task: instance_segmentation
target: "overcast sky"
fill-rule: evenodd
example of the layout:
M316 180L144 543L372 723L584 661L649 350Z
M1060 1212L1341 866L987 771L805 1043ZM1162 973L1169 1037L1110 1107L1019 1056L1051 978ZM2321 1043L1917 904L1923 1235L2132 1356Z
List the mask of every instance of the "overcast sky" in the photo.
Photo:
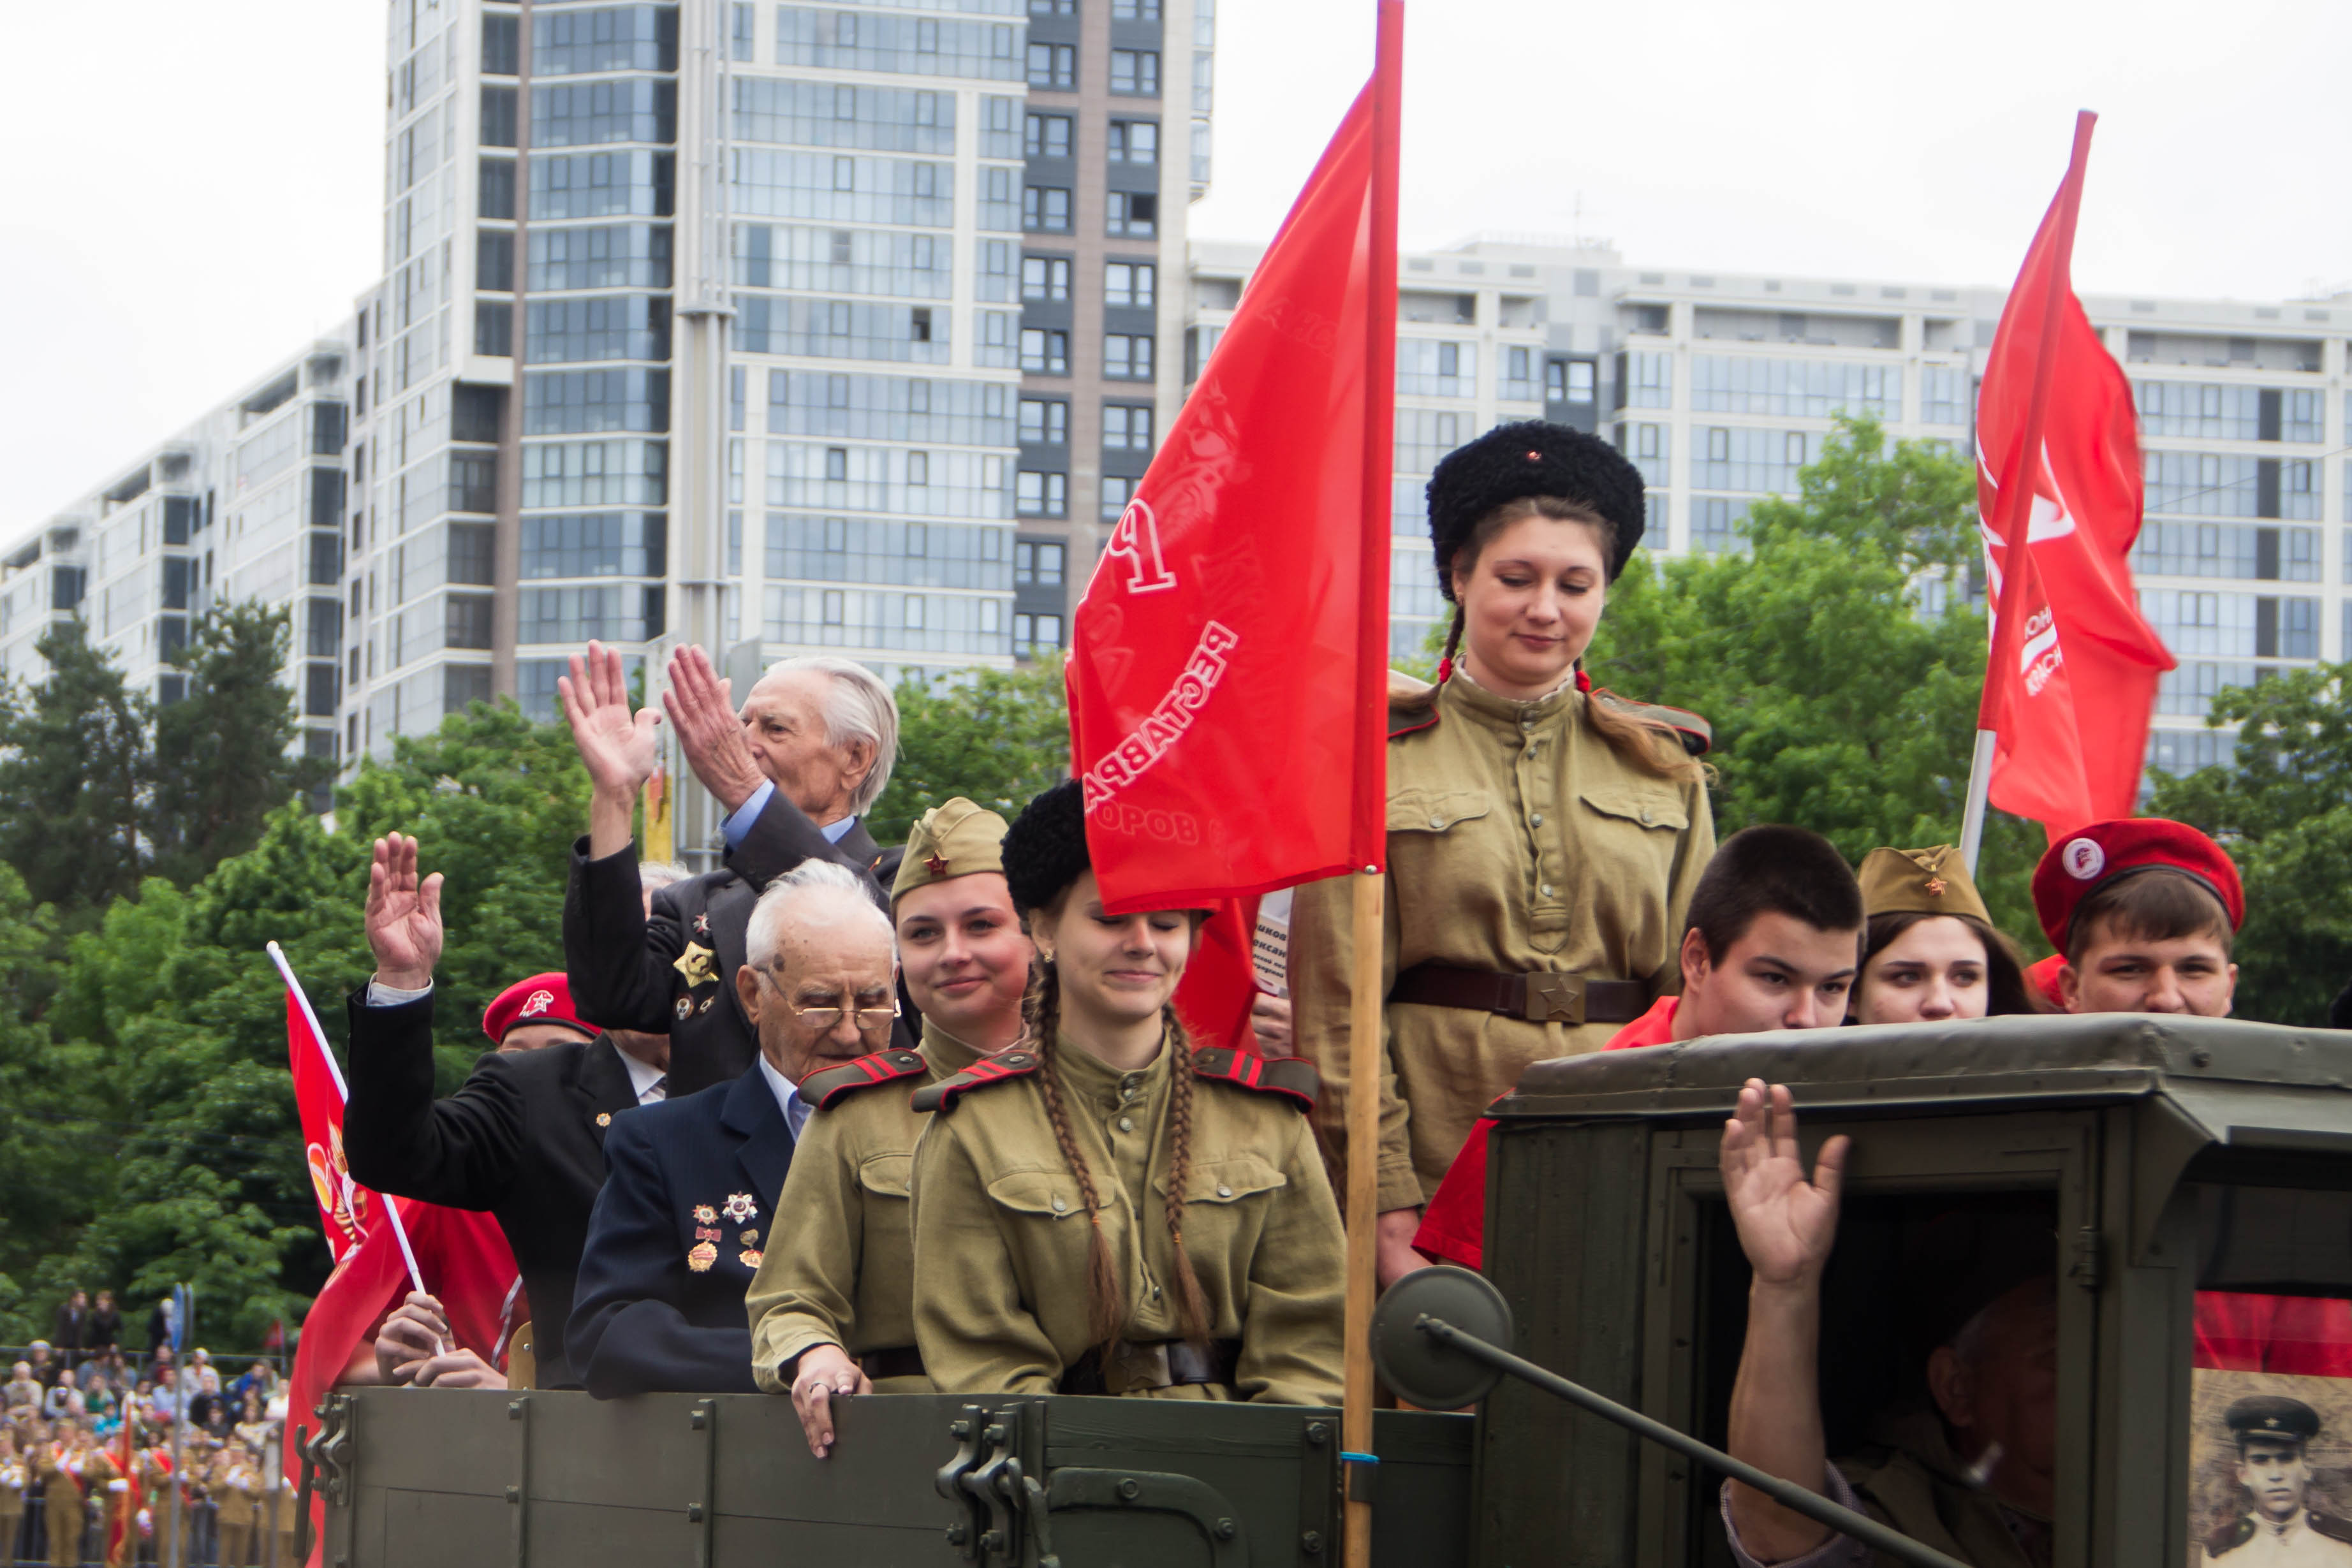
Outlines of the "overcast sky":
M2010 278L2064 166L2074 110L2101 111L2074 269L2084 292L2280 298L2352 287L2351 115L2338 80L2352 49L2352 7L2338 0L1981 0L1964 7L1848 0L1685 0L1615 7L1545 0L1424 0L1409 9L1402 227L1406 246L1443 246L1479 230L1574 232L1606 237L1636 265L1999 285ZM21 151L0 204L0 283L16 301L15 370L0 391L0 538L13 538L343 317L379 264L383 74L382 0L241 0L227 9L173 0L116 0L98 34L79 6L16 6L11 35L22 69L0 101L0 135ZM1192 217L1196 236L1265 239L1370 66L1370 0L1219 0L1215 185Z

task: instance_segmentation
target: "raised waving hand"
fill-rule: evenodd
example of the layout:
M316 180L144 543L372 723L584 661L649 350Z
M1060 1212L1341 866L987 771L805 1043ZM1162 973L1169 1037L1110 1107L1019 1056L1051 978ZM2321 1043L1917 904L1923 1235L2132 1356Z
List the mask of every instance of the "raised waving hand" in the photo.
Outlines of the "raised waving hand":
M375 841L363 918L364 931L377 964L377 979L386 986L404 989L422 989L431 984L433 970L443 949L445 934L439 902L444 878L438 872L419 879L417 840L395 833Z
M1835 1239L1840 1190L1850 1140L1835 1136L1822 1146L1811 1181L1807 1180L1800 1152L1791 1096L1786 1087L1751 1079L1740 1089L1734 1115L1726 1122L1719 1160L1727 1200L1743 1249L1758 1281L1773 1286L1819 1280Z

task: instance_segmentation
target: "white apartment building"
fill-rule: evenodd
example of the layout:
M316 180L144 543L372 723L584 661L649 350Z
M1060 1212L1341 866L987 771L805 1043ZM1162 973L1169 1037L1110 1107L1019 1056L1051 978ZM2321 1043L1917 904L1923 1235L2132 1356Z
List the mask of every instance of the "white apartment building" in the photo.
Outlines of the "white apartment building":
M1607 245L1497 234L1401 261L1391 645L1400 653L1420 650L1443 608L1431 566L1423 489L1438 456L1501 421L1542 416L1609 435L1642 469L1651 497L1646 545L1664 554L1734 548L1746 507L1759 495L1791 495L1843 410L1876 416L1891 434L1972 452L1974 393L2004 300L2004 290L1947 285L1701 273L1628 267ZM2213 693L2274 669L2352 654L2352 298L2263 304L2095 297L2083 303L2136 389L2145 456L2147 513L2134 564L2144 612L2181 663L2159 692L2150 765L2176 772L2229 758L2231 737L2201 727ZM1186 345L1189 382L1223 329L1261 246L1195 243Z
M351 352L346 342L326 339L290 358L16 540L0 563L0 679L40 680L47 671L34 646L51 622L79 614L92 643L113 658L131 688L165 705L184 696L186 678L169 661L189 640L192 621L214 604L252 601L289 609L292 632L285 675L304 721L301 746L310 756L335 756L336 670L341 645L340 522L344 507Z

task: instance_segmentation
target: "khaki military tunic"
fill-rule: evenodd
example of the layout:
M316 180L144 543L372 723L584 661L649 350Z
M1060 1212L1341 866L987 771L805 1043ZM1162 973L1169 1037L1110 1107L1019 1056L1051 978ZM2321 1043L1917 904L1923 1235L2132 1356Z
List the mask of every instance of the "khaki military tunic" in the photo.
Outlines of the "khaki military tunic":
M60 1454L54 1447L45 1449L39 1468L45 1479L44 1511L51 1563L58 1568L77 1568L82 1562L82 1542L89 1524L86 1498L103 1493L107 1484L121 1474L111 1458L96 1448L81 1450L79 1457Z
M970 1091L931 1119L913 1162L917 1339L930 1376L943 1393L1049 1394L1094 1344L1088 1327L1088 1219L1077 1182L1062 1159L1034 1078L1025 1075ZM1206 1079L1194 1082L1191 1165L1186 1184L1185 1246L1208 1306L1210 1337L1241 1342L1234 1383L1132 1390L1155 1396L1336 1406L1341 1395L1344 1242L1338 1213L1307 1117L1288 1099ZM1064 1039L1053 1058L1075 1140L1095 1177L1103 1227L1129 1304L1121 1342L1143 1346L1181 1338L1171 1247L1161 1201L1171 1176L1169 1050L1139 1071L1118 1073Z
M1558 971L1641 983L1653 998L1679 988L1678 950L1688 899L1716 845L1705 784L1669 780L1638 769L1586 720L1587 697L1570 686L1535 702L1500 698L1458 674L1434 692L1392 701L1388 765L1383 996L1402 971L1427 962L1497 972ZM1415 1208L1433 1194L1477 1118L1533 1061L1601 1050L1621 1024L1536 1022L1482 1010L1392 1002L1383 1008L1379 1208ZM1292 907L1290 960L1298 1050L1316 1062L1325 1085L1317 1113L1334 1181L1343 1186L1351 959L1349 882L1344 876L1298 889Z
M224 1457L213 1472L210 1490L215 1501L222 1568L247 1568L253 1560L253 1544L257 1508L254 1494L258 1479L247 1462Z
M19 1455L0 1456L0 1562L13 1565L16 1562L16 1551L26 1505L26 1491L33 1478L26 1457Z
M809 1349L837 1343L854 1356L913 1344L913 1244L908 1197L914 1150L928 1117L909 1108L913 1090L969 1067L982 1053L925 1019L920 1049L930 1072L865 1087L813 1113L798 1144L775 1211L791 1245L772 1244L762 1258L746 1299L751 1327L755 1380L769 1393L790 1393L785 1368ZM875 1380L877 1393L931 1392L929 1377L901 1375Z

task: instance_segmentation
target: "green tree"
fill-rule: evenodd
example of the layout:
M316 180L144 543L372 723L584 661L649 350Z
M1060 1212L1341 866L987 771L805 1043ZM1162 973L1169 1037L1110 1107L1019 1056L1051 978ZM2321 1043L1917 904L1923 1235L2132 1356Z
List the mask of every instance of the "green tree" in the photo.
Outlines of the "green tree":
M181 1279L194 1282L210 1343L253 1346L274 1317L295 1322L327 1270L289 1078L283 988L264 947L278 941L338 1048L346 1033L343 1000L373 969L359 922L373 836L398 829L419 837L427 869L445 873L450 941L436 976L436 1067L443 1089L453 1088L483 1048L479 1015L489 996L520 976L562 967L561 911L571 841L584 820L587 787L566 730L532 724L505 703L451 716L434 736L398 738L390 765L363 764L326 821L290 801L268 815L254 847L223 861L185 893L159 877L111 905L96 929L76 938L54 1019L81 1041L79 1080L105 1085L103 1102L79 1109L74 1141L42 1157L43 1179L68 1184L75 1204L26 1256L0 1248L0 1263L30 1311L47 1311L65 1283L107 1284L147 1301ZM0 1034L0 1074L11 1042Z
M2178 778L2158 777L2150 812L2189 822L2221 840L2244 878L2247 914L2234 953L2241 969L2234 1007L2240 1016L2297 1025L2321 1024L2332 998L2352 978L2352 907L2343 896L2352 879L2352 663L2280 672L2252 687L2226 689L2215 697L2208 726L2237 728L2233 762Z
M1967 463L1923 442L1888 443L1875 421L1843 418L1818 462L1802 471L1796 498L1762 498L1749 507L1739 549L1655 563L1638 560L1615 585L1589 663L1597 684L1703 714L1714 727L1717 831L1777 821L1814 828L1855 861L1876 845L1916 846L1958 839L1985 659L1986 621L1968 595L1977 555L1972 472ZM2039 845L2032 825L1997 815L1989 824L1979 880L1999 922L2039 952L2026 885Z
M184 886L197 880L221 861L255 846L271 810L327 781L333 768L325 759L288 755L301 736L290 688L280 679L290 643L289 611L249 602L210 611L197 620L190 642L172 661L188 674L185 696L156 711L150 836L154 871Z
M129 691L110 657L89 644L80 621L53 624L35 644L50 673L37 686L15 692L0 724L0 859L16 869L35 902L54 905L69 919L135 887L142 870L142 832L151 760L146 699Z
M1069 772L1070 743L1062 661L1056 656L1024 671L985 670L932 684L905 679L895 693L900 715L900 756L886 789L871 812L870 831L879 843L901 842L920 812L953 795L962 795L1011 819L1036 794Z

